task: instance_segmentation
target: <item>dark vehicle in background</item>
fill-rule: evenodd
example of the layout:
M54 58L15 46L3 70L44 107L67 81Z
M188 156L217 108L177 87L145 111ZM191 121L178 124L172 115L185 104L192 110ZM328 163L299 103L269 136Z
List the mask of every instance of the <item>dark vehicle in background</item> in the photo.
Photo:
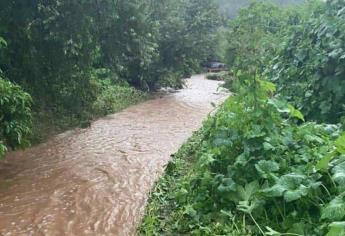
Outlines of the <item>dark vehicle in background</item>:
M218 72L227 70L226 64L218 62L208 62L204 64L204 66L207 70L207 72Z

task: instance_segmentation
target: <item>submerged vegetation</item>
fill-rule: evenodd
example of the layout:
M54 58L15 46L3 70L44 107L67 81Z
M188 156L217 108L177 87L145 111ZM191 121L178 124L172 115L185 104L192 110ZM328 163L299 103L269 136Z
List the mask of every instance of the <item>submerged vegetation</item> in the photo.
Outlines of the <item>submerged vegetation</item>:
M144 220L139 228L139 233L143 235L321 235L333 236L345 235L345 140L344 125L345 89L343 69L345 68L343 27L345 23L345 1L331 0L326 2L312 1L296 8L282 9L270 4L254 3L239 13L238 17L231 21L228 27L222 31L227 42L220 44L223 48L223 55L236 78L228 87L235 94L223 104L215 115L208 118L197 135L184 145L167 167L165 175L158 181L151 195Z

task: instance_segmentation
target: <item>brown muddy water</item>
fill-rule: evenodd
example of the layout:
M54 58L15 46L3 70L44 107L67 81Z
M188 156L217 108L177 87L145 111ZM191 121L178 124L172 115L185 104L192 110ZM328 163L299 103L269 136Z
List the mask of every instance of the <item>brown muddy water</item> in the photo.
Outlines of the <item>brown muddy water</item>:
M170 157L191 134L201 126L202 121L212 109L211 102L218 103L225 99L226 94L217 91L219 82L206 80L200 75L187 80L187 89L131 107L119 113L105 117L93 123L90 128L82 130L78 129L61 134L42 144L26 150L9 153L5 161L0 163L0 235L116 235L134 235L137 226L143 215L148 194L155 181L162 172Z

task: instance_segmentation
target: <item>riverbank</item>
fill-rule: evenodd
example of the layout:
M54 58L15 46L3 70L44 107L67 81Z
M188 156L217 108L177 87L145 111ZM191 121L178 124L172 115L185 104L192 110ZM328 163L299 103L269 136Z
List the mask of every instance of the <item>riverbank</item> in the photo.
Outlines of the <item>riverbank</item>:
M156 183L150 194L148 203L146 207L145 216L141 224L138 229L138 235L144 235L156 236L163 235L175 235L174 227L174 223L178 222L180 216L176 214L176 197L183 189L180 188L182 183L188 181L189 176L193 174L193 167L196 163L197 157L207 132L204 125L202 128L195 132L191 138L189 138L187 142L181 146L177 153L173 155L173 159L168 164L163 175Z
M77 115L62 111L61 112L55 111L34 111L32 117L32 133L30 136L30 142L34 145L41 143L56 135L77 127L84 128L88 128L92 122L104 116L122 111L122 110L145 101L153 98L153 95L141 91L127 85L112 85L105 88L103 92L101 92L92 107L90 112L84 114L83 116Z
M253 87L247 85L254 79L245 74L237 79L231 89L236 94L224 102L215 115L205 121L201 130L180 149L167 167L163 176L156 184L151 194L144 219L138 230L139 235L276 235L344 235L344 224L340 222L344 217L344 185L340 177L344 171L344 160L345 134L340 124L321 124L305 121L302 113L285 101L271 96L276 87L268 81L255 79L255 96L248 96Z

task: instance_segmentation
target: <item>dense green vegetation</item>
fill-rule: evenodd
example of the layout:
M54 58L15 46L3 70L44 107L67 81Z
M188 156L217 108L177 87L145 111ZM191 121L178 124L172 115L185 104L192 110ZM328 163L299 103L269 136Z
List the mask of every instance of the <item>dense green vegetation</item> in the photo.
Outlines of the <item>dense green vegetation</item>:
M25 137L30 133L31 119L30 107L31 105L31 98L28 93L23 92L19 86L15 85L8 81L4 80L0 78L0 95L1 93L0 102L0 157L4 155L7 150L7 147L13 148L18 147L24 147L28 145L28 141Z
M213 117L209 117L198 134L181 149L168 166L165 176L160 179L151 195L145 218L139 230L141 235L325 235L332 236L345 235L345 140L344 125L338 123L344 119L345 91L343 68L345 68L343 55L345 42L343 35L345 2L341 0L330 0L326 2L314 1L295 9L280 9L270 4L254 3L239 13L238 17L230 22L228 27L222 30L223 36L227 41L220 44L225 52L223 55L237 79L229 87L235 95L228 99Z
M278 84L278 92L299 108L310 119L319 121L337 123L344 115L344 103L345 99L344 80L344 51L343 47L344 41L344 13L342 3L326 5L317 1L307 4L303 7L295 9L282 10L272 4L253 4L248 8L241 11L238 17L230 22L227 28L223 33L227 43L223 43L220 57L227 61L230 67L239 70L265 72L268 78Z
M217 7L212 0L181 0L157 1L130 0L64 1L57 0L49 1L15 1L5 0L0 2L0 51L1 85L6 86L12 100L6 101L7 108L1 106L0 110L9 109L13 112L22 113L22 108L18 107L16 97L28 100L27 93L32 97L33 134L29 138L33 141L41 140L51 133L84 123L93 118L118 110L143 99L143 92L150 92L162 86L182 87L182 78L190 76L193 71L198 69L201 62L207 59L214 50L213 36L219 23ZM13 133L3 117L0 121L0 127L7 126L6 131L0 130L1 150L2 155L5 145L10 145L4 136L5 133ZM15 129L19 137L28 137L31 125L26 121L20 125L24 129ZM22 101L25 112L29 117L29 103ZM6 117L16 123L16 116ZM5 80L15 83L14 87ZM19 85L26 93L21 92ZM19 145L11 145L13 149Z
M345 10L343 1L334 2L325 6L321 6L315 9L308 18L290 29L282 39L285 42L276 57L271 63L272 69L268 69L269 77L279 85L279 92L299 107L308 118L315 120L334 123L339 121L340 117L345 116L345 50L344 46L345 40Z
M31 108L32 100L29 94L25 93L19 86L15 85L10 82L5 80L2 71L0 67L0 134L0 158L4 155L9 148L24 147L29 144L27 138L26 138L30 132L31 120ZM3 48L7 46L7 42L0 36L0 53Z
M210 73L206 74L206 78L210 80L223 81L229 78L229 73L226 71L223 71L215 73Z
M255 3L244 9L239 12L239 16L229 22L227 28L223 31L225 42L222 46L220 57L227 62L229 67L238 70L253 71L262 69L270 60L278 49L279 37L277 37L287 26L289 24L288 19L290 12L286 11L283 11L273 4L265 4Z
M253 1L249 0L240 0L242 1L234 0L217 0L218 3L220 8L220 12L224 15L229 18L234 18L239 14L240 10L249 6ZM262 0L259 2L273 3L278 6L287 6L297 4L299 4L306 1L302 0Z
M295 121L304 119L301 113L285 102L269 96L274 91L274 85L256 78L256 85L247 87L252 81L252 77L240 76L239 78L244 85L240 85L235 96L229 99L221 108L215 117L211 117L204 125L202 132L204 139L196 145L200 146L194 154L195 161L191 167L184 169L187 164L175 167L173 163L181 161L175 159L167 170L167 174L158 184L153 194L142 229L142 234L153 235L174 235L178 234L209 235L257 235L261 234L280 235L278 232L300 235L326 235L329 225L341 220L345 217L343 193L344 187L343 179L344 169L344 135L339 138L341 131L337 125L319 125L312 123L297 125ZM187 156L182 162L190 162Z

